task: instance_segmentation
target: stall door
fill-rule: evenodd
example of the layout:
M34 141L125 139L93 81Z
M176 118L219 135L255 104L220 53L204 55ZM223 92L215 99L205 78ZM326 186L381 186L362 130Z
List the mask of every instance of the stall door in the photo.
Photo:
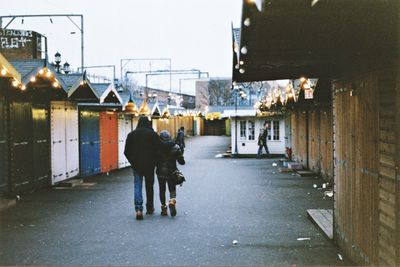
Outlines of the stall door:
M7 192L8 188L9 177L8 172L9 171L8 166L9 162L8 153L8 127L7 108L8 108L6 104L5 97L0 95L0 194Z
M52 184L62 181L66 179L66 172L65 174L66 166L66 148L65 133L66 129L65 118L65 113L64 102L52 102L51 105L51 158L52 166Z
M138 122L138 117L132 117L132 130L135 130L137 126Z
M66 179L71 178L77 176L79 173L79 144L78 140L79 134L79 128L78 126L79 122L78 110L76 105L72 103L67 102L65 110L66 136Z
M80 164L81 176L84 177L100 173L100 144L99 113L91 111L80 111L80 125L79 129L80 145Z
M34 188L33 175L33 155L32 132L32 108L31 103L21 102L13 102L10 105L9 113L10 111L10 169L11 191L14 193L19 193L27 191Z
M151 124L152 122L152 127L155 132L158 132L158 128L157 125L158 119L152 119Z
M105 112L100 112L100 137L101 143L100 148L101 168L101 172L104 173L118 168L118 119L117 114L113 113Z
M34 104L32 108L33 129L32 133L33 141L33 172L35 187L37 188L42 187L50 184L50 129L49 112L49 108L47 104Z
M131 132L132 128L132 123L130 118L126 117L122 114L119 117L118 125L119 129L118 133L119 137L119 152L118 150L119 158L119 168L122 168L130 166L130 164L127 160L124 154L125 144L127 135Z

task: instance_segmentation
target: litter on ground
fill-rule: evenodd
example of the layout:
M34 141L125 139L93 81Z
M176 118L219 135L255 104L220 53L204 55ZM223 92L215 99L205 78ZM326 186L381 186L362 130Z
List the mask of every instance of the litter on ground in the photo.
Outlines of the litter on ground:
M298 241L302 241L311 240L311 238L305 237L301 238L297 238Z

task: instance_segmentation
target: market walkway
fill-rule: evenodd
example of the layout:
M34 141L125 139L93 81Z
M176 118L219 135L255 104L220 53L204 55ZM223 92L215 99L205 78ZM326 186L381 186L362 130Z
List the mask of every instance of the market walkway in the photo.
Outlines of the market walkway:
M188 180L183 187L178 188L177 217L160 217L157 198L157 213L140 221L134 220L132 203L133 181L130 169L87 179L84 185L70 189L48 189L23 196L16 207L1 212L0 239L0 265L164 265L168 266L185 265L239 265L244 266L269 265L349 265L349 261L339 259L337 248L306 218L306 208L331 208L333 201L322 198L322 192L313 188L313 184L321 181L313 177L305 178L277 172L277 167L271 166L277 159L241 159L215 158L216 154L223 152L228 148L229 139L225 137L197 137L187 140L186 165L181 168Z

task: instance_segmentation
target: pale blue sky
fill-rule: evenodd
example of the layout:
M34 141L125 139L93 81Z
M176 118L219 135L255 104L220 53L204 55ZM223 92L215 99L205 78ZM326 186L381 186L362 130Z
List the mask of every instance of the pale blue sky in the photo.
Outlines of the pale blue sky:
M101 0L93 1L71 0L14 0L1 7L0 15L19 14L70 13L84 14L85 44L85 65L98 65L113 64L117 65L117 76L119 76L120 58L172 58L172 69L190 69L194 68L209 72L213 76L219 76L230 77L232 60L231 43L231 21L237 27L240 22L242 0L157 0L129 1L123 0L105 1ZM65 18L52 18L52 25L48 18L38 19L25 18L23 25L19 18L8 27L12 29L28 29L47 34L49 42L49 53L51 60L56 50L62 54L63 60L67 60L75 68L80 66L80 34L71 35L70 31L77 31L74 25Z

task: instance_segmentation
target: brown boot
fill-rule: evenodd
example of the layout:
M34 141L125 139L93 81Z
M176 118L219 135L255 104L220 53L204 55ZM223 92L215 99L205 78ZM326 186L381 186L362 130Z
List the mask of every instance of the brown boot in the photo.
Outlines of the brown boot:
M136 214L136 219L139 220L143 220L143 212L141 211L137 211Z
M169 200L169 207L171 216L176 216L177 211L176 210L176 200L177 199L173 198Z

